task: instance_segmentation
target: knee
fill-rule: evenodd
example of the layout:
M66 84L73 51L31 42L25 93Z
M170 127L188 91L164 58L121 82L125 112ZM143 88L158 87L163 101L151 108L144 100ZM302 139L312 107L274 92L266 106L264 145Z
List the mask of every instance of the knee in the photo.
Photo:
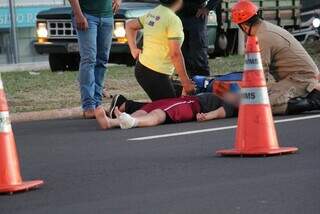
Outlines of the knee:
M92 54L81 54L81 56L80 61L81 65L95 65L96 63L96 56Z
M161 124L165 122L166 118L166 114L163 110L157 109L158 110L154 110L151 114L153 114L153 116L154 120L153 120L155 125Z
M283 115L287 114L288 104L286 103L282 103L284 104L276 105L271 105L272 113L274 115Z
M290 95L286 92L284 93L278 93L270 94L269 99L270 97L270 102L272 110L272 113L276 115L281 115L286 114L289 100L290 100Z
M108 56L104 57L98 57L96 61L96 65L102 67L107 68L108 60Z

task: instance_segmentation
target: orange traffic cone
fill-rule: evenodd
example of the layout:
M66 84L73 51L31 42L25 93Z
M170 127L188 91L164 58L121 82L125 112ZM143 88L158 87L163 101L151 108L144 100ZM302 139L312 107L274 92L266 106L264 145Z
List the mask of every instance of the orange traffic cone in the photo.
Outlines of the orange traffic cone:
M24 182L21 177L19 164L14 137L11 126L11 122L10 122L7 102L4 90L2 81L0 76L0 193L13 193L19 191L29 190L30 189L35 188L43 184L42 180Z
M249 36L247 41L246 52L243 81L242 80L241 101L239 112L238 123L236 138L235 148L230 150L222 150L217 152L217 154L228 156L262 156L292 153L296 152L299 149L290 147L288 148L280 148L278 142L270 104L261 59L260 50L257 37L253 36Z

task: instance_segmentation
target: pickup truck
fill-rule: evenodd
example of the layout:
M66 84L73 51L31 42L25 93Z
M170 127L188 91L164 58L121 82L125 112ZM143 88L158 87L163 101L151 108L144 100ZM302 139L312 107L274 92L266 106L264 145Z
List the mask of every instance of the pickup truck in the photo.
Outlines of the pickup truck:
M320 38L320 1L308 0L303 0L302 2L300 18L301 18L301 23L299 28L294 30L292 33L301 43L305 43L310 41L319 40Z
M53 71L78 70L79 60L79 48L78 48L76 31L73 27L71 19L71 7L61 7L59 8L52 8L48 10L42 11L37 15L37 39L34 45L37 52L41 54L49 54L49 61L52 72ZM135 63L131 56L125 35L125 24L127 20L139 17L145 14L152 9L159 5L158 0L123 0L121 7L117 14L115 16L113 39L109 62L112 63L132 65ZM209 54L213 52L217 25L214 13L211 13L209 18L208 27L210 37ZM143 33L141 31L138 36L138 44L142 42Z
M72 25L71 16L71 7L60 7L58 8L52 8L48 10L42 11L37 15L36 30L37 37L34 46L37 52L41 54L48 54L50 66L52 71L78 70L79 62L79 51L76 32ZM211 11L208 20L208 56L212 57L217 56L224 56L237 53L238 47L238 27L232 24L230 10L237 0L223 0L217 9L217 12ZM117 14L115 14L115 19L113 37L113 41L110 56L110 63L133 65L135 60L131 57L125 34L125 24L128 19L136 18L145 14L159 4L158 0L123 0L122 6ZM261 8L261 15L267 20L275 23L287 29L293 29L299 25L299 11L300 0L269 0L265 1L259 0L254 0ZM140 32L138 36L138 43L142 44L143 32Z

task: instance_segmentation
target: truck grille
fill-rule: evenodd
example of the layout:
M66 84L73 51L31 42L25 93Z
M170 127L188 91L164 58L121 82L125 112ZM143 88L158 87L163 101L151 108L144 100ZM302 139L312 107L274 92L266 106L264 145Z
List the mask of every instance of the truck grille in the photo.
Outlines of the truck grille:
M48 23L48 34L49 38L63 39L68 38L76 38L76 31L73 27L72 22L69 20L49 20Z

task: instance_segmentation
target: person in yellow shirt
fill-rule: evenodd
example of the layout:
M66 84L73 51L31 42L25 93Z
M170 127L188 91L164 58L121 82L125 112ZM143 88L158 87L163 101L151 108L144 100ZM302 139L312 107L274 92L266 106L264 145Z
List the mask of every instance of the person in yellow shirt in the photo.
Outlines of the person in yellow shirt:
M175 69L180 78L185 94L192 94L195 90L195 86L188 76L186 70L185 64L181 48L184 38L182 23L178 16L174 13L182 7L183 1L181 0L160 0L160 5L143 16L137 19L128 21L126 25L126 33L132 56L137 60L137 64L135 68L135 75L138 82L144 90L153 101L168 98L173 98L181 95L176 93L170 77L173 76ZM143 28L144 37L143 40L143 48L142 50L137 47L136 40L137 32Z

